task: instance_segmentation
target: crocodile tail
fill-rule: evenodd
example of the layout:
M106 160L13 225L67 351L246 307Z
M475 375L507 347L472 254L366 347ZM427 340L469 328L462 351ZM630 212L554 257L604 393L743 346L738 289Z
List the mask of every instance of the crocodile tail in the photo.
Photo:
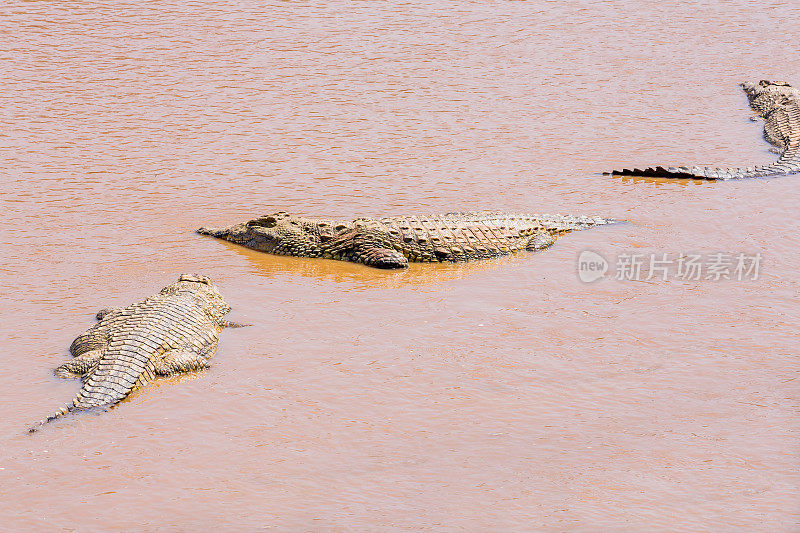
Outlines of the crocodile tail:
M617 220L598 216L574 215L564 215L558 214L552 215L546 214L544 215L535 215L536 220L549 232L553 234L561 234L573 231L588 229L596 226L617 223L621 221Z
M768 165L744 168L717 168L693 166L669 167L657 166L640 169L636 168L619 170L603 173L609 175L718 180L723 180L783 175L800 172L800 92L784 82L774 82L763 80L757 83L744 83L740 85L747 94L752 109L765 120L764 127L764 136L767 141L779 149L781 156L777 161Z
M616 170L602 173L606 175L650 177L665 178L717 180L723 180L762 177L800 172L800 161L779 161L771 165L743 168L732 168L690 167L667 167L659 166L653 167Z
M75 403L71 403L65 405L53 414L41 420L38 424L33 426L29 428L28 432L31 433L37 432L39 430L46 424L52 421L62 417L66 415L75 410Z

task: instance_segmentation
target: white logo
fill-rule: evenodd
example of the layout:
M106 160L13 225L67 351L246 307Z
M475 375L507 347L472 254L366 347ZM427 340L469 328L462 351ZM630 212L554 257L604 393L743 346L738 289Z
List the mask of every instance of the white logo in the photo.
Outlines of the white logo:
M608 269L608 263L604 257L593 251L585 250L580 253L577 266L579 279L583 282L590 283L602 278Z

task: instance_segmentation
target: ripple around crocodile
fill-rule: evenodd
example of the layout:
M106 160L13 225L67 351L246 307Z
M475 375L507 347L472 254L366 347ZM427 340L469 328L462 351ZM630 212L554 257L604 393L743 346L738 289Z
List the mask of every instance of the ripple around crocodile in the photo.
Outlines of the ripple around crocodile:
M692 166L668 167L658 166L641 169L636 168L610 171L603 174L611 175L722 180L770 176L800 172L800 91L785 82L761 80L757 83L746 82L741 85L747 95L751 108L765 120L764 131L764 138L780 150L781 156L776 162L766 166L742 168L715 168Z

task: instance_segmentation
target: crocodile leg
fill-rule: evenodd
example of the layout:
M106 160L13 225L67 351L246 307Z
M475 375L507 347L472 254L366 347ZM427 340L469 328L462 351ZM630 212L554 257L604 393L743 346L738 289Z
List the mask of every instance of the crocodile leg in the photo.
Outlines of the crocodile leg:
M400 269L408 267L408 261L403 254L393 249L374 246L364 246L357 253L358 261L368 266L384 269Z
M385 246L363 231L353 230L338 236L326 243L325 252L333 257L349 261L362 263L368 266L385 269L399 269L408 267L408 260L403 254L396 250Z
M97 312L96 317L99 323L93 326L74 340L70 347L70 352L75 358L87 352L105 348L108 343L108 330L109 332L108 320L102 322L112 313L117 313L121 312L122 308L103 308Z
M162 376L167 376L179 373L189 372L204 369L209 367L209 361L216 351L217 343L215 340L200 351L189 349L177 349L171 350L165 353L161 360L155 363L155 374Z
M545 249L553 245L556 241L556 237L552 235L548 232L542 232L532 236L527 245L526 249L530 251L536 251Z
M61 365L55 369L55 373L58 377L69 378L79 377L85 374L98 364L104 351L100 349L96 349L82 353L71 360Z
M99 310L96 314L96 319L99 321L103 320L104 317L110 313L118 311L119 311L123 308L116 308L110 307L108 308L104 308Z
M107 333L107 328L101 324L97 324L77 337L70 346L70 353L75 357L87 352L105 348L108 342Z

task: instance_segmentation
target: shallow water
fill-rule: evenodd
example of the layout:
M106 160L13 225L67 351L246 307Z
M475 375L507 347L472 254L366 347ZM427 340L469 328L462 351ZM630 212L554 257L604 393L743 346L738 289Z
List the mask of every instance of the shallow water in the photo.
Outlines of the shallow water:
M774 160L737 84L750 79L783 79L800 85L795 27L800 8L790 2L580 2L436 2L427 6L397 2L12 2L2 9L0 140L6 164L0 182L0 269L6 361L0 377L0 515L7 530L459 530L796 530L800 524L798 385L798 176L720 183L620 179L598 175L602 170L653 164L754 165ZM629 223L566 235L547 251L464 265L413 265L405 272L384 272L349 263L269 256L193 234L194 228L231 223L278 209L343 218L480 209L603 214ZM139 301L189 271L211 275L233 308L230 318L254 327L224 331L211 370L157 381L107 413L70 417L30 437L23 430L73 397L79 384L52 376L75 336L91 325L97 308ZM757 280L612 279L621 254L762 254ZM577 257L590 249L613 263L605 279L587 284L577 278Z

